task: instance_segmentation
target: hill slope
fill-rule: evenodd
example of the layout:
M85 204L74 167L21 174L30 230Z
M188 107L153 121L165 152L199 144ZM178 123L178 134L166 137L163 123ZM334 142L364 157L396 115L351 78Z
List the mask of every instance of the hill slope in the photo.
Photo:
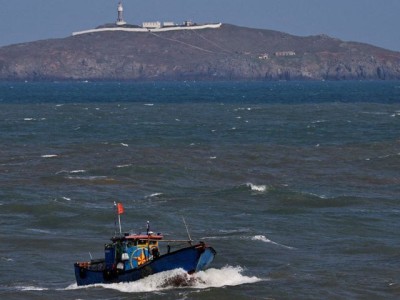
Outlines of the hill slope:
M247 79L288 80L306 79L317 80L377 79L400 79L400 52L395 52L365 44L350 42L345 42L322 35L305 37L299 37L275 31L246 28L225 24L218 29L175 31L154 33L122 32L101 32L8 46L0 48L0 80L179 80L192 79L215 80ZM294 56L276 56L275 52L294 51ZM267 59L259 58L264 54L269 54Z

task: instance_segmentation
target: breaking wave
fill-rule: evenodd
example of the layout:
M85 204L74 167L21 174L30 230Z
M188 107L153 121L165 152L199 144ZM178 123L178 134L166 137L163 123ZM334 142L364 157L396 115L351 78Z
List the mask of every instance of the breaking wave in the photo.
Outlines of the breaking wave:
M0 258L4 261L10 262L14 261L14 259L6 257L2 257Z
M115 167L120 168L126 168L132 166L132 164L124 164L122 165L118 165Z
M104 284L98 284L90 286L89 287L102 287L107 289L111 289L126 293L133 293L154 292L178 288L204 289L213 287L215 288L227 286L238 286L238 285L254 283L262 281L263 280L255 276L249 276L243 275L243 268L239 267L226 266L220 269L210 269L190 275L182 269L177 269L169 271L158 273L135 282L126 283ZM70 290L88 288L88 287L79 287L75 284L72 284L65 289Z
M163 193L155 193L145 196L145 199L154 198L158 197L163 195Z
M265 185L257 185L250 183L248 183L245 185L253 191L260 192L262 193L266 191L267 190L267 186Z
M85 170L73 170L69 172L71 174L84 173L88 172Z

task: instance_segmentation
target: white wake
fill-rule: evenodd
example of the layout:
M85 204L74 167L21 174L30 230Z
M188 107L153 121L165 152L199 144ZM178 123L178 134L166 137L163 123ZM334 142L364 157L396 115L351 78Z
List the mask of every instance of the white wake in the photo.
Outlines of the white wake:
M210 269L190 275L182 269L177 269L169 271L158 273L140 280L134 282L109 284L98 284L86 287L79 287L75 284L71 285L65 289L69 290L95 287L102 287L107 289L111 289L126 293L133 293L154 292L178 288L204 289L214 287L235 286L245 284L249 284L258 282L263 280L255 276L247 276L243 274L243 268L239 267L226 266L220 269Z

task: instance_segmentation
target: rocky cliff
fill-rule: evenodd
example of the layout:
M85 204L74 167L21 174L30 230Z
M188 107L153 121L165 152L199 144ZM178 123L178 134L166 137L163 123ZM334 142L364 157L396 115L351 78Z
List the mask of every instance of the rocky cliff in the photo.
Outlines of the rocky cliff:
M0 48L0 80L189 80L193 79L206 80L372 80L379 79L383 80L400 79L400 52L394 52L366 44L346 42L323 35L303 37L295 36L276 31L246 28L225 24L220 29L188 30L153 33L149 32L102 32L7 46Z

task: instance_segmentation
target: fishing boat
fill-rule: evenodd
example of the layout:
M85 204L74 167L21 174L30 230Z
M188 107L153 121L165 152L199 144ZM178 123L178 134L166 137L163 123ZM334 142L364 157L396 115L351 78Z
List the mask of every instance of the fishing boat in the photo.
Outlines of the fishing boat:
M74 265L76 281L78 286L126 282L136 281L153 274L176 269L182 269L190 274L207 269L214 259L216 252L212 247L203 242L195 243L194 245L185 222L185 224L188 236L188 240L166 240L161 233L155 233L150 230L150 223L147 221L147 230L143 233L132 234L128 233L122 234L120 215L125 211L121 203L115 203L116 211L119 223L119 234L111 238L111 242L106 244L104 250L104 258L98 259L94 259L84 262L76 262ZM176 245L185 245L176 249Z

